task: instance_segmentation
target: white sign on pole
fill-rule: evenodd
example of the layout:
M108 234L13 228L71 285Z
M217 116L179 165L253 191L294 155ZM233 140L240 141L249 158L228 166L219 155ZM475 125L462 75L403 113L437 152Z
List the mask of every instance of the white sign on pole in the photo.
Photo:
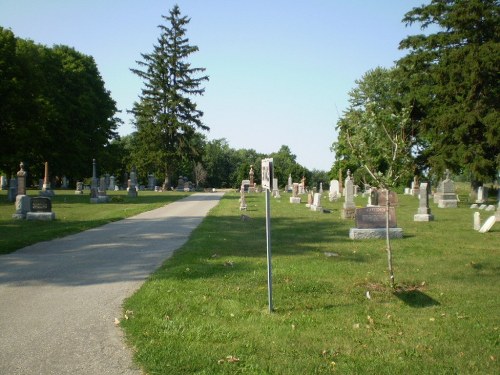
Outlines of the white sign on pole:
M267 159L263 159L261 164L262 182L262 186L265 191L266 197L266 232L267 254L268 287L268 298L269 312L273 312L272 291L272 263L271 240L270 215L270 189L272 189L273 171L273 161L272 157Z
M272 188L273 176L273 158L268 158L266 159L262 159L261 167L262 181L262 188L271 190Z

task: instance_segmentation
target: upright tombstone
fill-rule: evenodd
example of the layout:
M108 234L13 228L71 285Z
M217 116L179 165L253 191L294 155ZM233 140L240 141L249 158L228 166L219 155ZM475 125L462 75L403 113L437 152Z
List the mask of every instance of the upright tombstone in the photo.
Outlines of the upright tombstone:
M6 177L2 175L1 177L0 175L0 190L7 190L8 186L8 182Z
M345 202L344 202L341 214L342 219L351 219L355 217L355 213L356 207L354 201L354 184L352 179L350 170L347 171L347 176L345 181L344 188Z
M320 182L319 193L322 194L323 192L323 184L324 183Z
M368 198L368 202L367 206L369 207L374 206L379 206L379 193L377 188L373 187L371 187L370 192Z
M74 193L77 195L79 195L83 194L83 182L81 181L77 181L76 185L76 189Z
M257 192L256 191L254 179L254 174L253 165L250 166L249 177L249 183L250 181L249 190L247 190L251 193Z
M39 197L33 197L30 202L30 211L26 215L26 220L40 220L49 221L55 219L55 214L52 210L51 199L48 197L41 196Z
M7 198L9 202L15 202L17 194L17 179L15 178L11 178L10 181L8 193L8 197Z
M337 200L340 196L340 192L339 181L337 180L332 180L330 181L329 194L329 201L332 202Z
M296 204L300 204L301 203L301 199L299 195L299 184L297 183L293 183L292 186L292 197L290 197L290 203Z
M313 211L322 211L323 209L321 206L321 194L319 193L315 193L314 195L313 202L310 206L310 209Z
M434 216L432 215L429 207L429 203L428 199L429 195L429 188L427 183L420 184L419 206L417 214L414 215L414 221L430 221L434 220Z
M384 208L387 204L387 199L389 199L389 205L392 207L398 206L398 198L397 193L393 191L388 191L387 189L383 189L378 191L378 205L380 206L384 206Z
M278 180L277 178L273 178L272 191L272 196L275 198L280 198L279 189Z
M138 194L137 189L137 180L135 168L134 167L130 173L130 176L128 186L128 193L127 193L129 197L137 197Z
M247 205L245 196L245 192L243 188L241 188L240 191L240 205L239 209L241 210L245 210L247 209Z
M115 181L115 176L113 175L112 174L109 178L109 184L108 188L109 190L114 191L115 189L116 184Z
M32 198L27 195L17 195L15 199L15 206L16 210L14 214L13 213L12 218L17 219L25 219L27 214L30 210L31 199Z
M250 184L250 180L242 180L241 184L241 188L244 192L248 193L249 192Z
M305 194L306 192L306 180L305 176L303 176L299 185L299 190L298 194Z
M20 164L20 169L17 173L17 195L26 195L26 182L27 174L25 170L24 172L24 164L22 161Z
M476 204L477 203L480 204L486 203L487 202L488 192L488 188L486 187L481 186L479 187L478 187Z
M45 162L44 175L42 189L39 194L41 196L47 197L51 197L55 195L52 189L51 188L49 173L48 162Z
M93 161L92 173L91 186L91 190L90 194L91 202L95 202L94 203L97 201L92 201L94 198L94 200L98 198L98 182L96 168L96 161L94 158Z
M352 239L361 239L386 238L387 232L387 212L388 214L389 238L403 238L403 229L397 227L395 207L389 207L389 212L386 207L379 206L379 207L374 206L372 207L358 208L355 215L356 227L350 229L349 236Z
M414 197L419 197L420 192L420 188L419 183L418 176L414 176L414 180L412 181L411 188L411 195L416 196Z
M312 191L307 194L307 199L306 208L310 208L313 202L314 196L313 197L313 193Z
M441 186L441 191L440 197L438 201L438 208L457 208L457 198L456 196L454 183L449 177L450 172L446 169L446 177Z
M290 173L288 178L287 185L287 192L292 192L293 185L292 180L291 174Z
M476 211L473 215L473 229L477 231L479 231L481 227L481 223L480 212Z
M154 190L156 185L156 179L154 175L153 174L149 174L148 177L148 190Z

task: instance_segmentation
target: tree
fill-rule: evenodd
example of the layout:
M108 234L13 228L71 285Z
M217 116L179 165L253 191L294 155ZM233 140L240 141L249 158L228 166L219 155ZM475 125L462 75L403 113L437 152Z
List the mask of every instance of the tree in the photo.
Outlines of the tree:
M500 6L498 0L432 0L429 4L414 8L406 14L403 20L407 25L419 24L423 30L434 27L438 30L426 35L411 35L400 42L400 49L409 49L408 54L397 62L410 86L410 94L414 105L411 114L412 120L418 125L419 137L427 143L420 156L439 174L447 167L457 173L466 172L474 179L480 181L493 180L500 163L500 119L499 111L500 101L499 92L500 88L498 69L500 65Z
M136 160L140 160L146 170L149 165L161 164L165 173L164 187L169 189L174 172L183 160L190 160L199 155L199 151L194 144L196 129L209 130L201 121L203 112L197 109L197 104L190 98L204 93L203 82L208 80L208 76L198 76L205 68L192 68L187 58L199 48L189 45L185 27L191 21L186 16L182 17L177 5L170 10L169 16L161 16L166 21L166 25L159 25L161 33L152 52L148 54L141 54L143 61L136 61L140 68L130 70L144 81L144 85L139 102L134 103L133 113L137 130L137 139Z
M342 160L343 166L356 165L364 169L366 182L382 186L396 186L411 178L414 170L414 161L411 153L418 141L414 135L413 123L410 119L411 107L400 94L402 90L396 69L387 69L379 67L366 73L361 79L356 81L357 86L349 93L349 106L337 123L338 139L333 145L338 161Z

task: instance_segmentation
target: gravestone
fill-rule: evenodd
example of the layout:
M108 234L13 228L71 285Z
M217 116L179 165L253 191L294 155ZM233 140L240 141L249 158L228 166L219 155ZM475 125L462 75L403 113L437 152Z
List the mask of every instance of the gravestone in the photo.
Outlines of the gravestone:
M272 196L275 198L281 198L279 191L278 179L277 178L273 178L272 192Z
M418 176L414 176L414 180L412 181L411 188L411 195L418 197L420 193L420 187L419 183Z
M76 189L74 193L77 195L79 195L83 194L83 182L79 181L77 181L76 185Z
M313 211L322 211L323 209L321 206L321 193L315 193L314 196L312 204L310 205L310 209Z
M111 175L109 178L109 183L108 190L114 191L116 186L115 181L115 176Z
M9 202L15 202L17 194L17 179L15 178L11 178L10 181L8 193L8 197L7 198Z
M137 187L137 180L135 168L130 172L130 177L128 181L127 195L130 197L134 197L134 198L138 196Z
M290 197L290 203L296 204L300 204L301 203L301 199L299 195L299 184L297 183L293 183L292 186L292 197Z
M319 193L322 194L323 192L323 184L324 183L320 182Z
M249 192L250 184L250 180L242 180L241 187L242 190L243 188L243 191L247 193Z
M67 177L65 176L63 176L61 186L62 189L68 189L69 187L69 181Z
M153 174L149 174L148 177L148 190L154 190L154 189L156 185L156 179L154 175Z
M354 201L354 189L353 185L354 185L353 181L351 178L351 174L349 169L347 175L345 182L344 189L345 201L342 208L341 215L341 219L350 219L354 218L355 214L356 207Z
M8 186L8 182L6 177L2 175L1 177L0 175L0 190L7 190Z
M379 193L377 188L373 187L370 190L369 196L368 198L368 202L367 206L369 207L374 206L379 206Z
M310 208L311 204L312 205L314 197L313 194L313 192L309 192L307 196L307 199L306 208Z
M30 205L30 211L26 215L26 220L55 220L55 214L52 210L51 199L48 197L44 197L32 197Z
M356 227L350 229L349 236L352 239L361 239L386 238L387 232L386 226L387 222L387 207L374 207L357 208L355 213ZM393 207L389 207L389 234L390 238L403 238L403 229L397 227L395 208Z
M440 197L438 201L438 208L457 208L457 200L454 183L449 177L449 172L450 171L446 170L446 179L442 183L441 188Z
M496 218L494 214L493 216L490 216L481 227L479 230L479 233L485 233L489 231L493 226L496 222Z
M398 198L397 193L393 191L389 191L389 194L386 188L378 191L378 205L381 206L385 207L387 204L387 195L389 195L389 205L392 206L398 206Z
M25 170L24 172L24 164L22 161L20 164L20 169L17 173L17 195L26 195L26 182L27 174Z
M289 174L287 185L287 192L292 192L293 187L291 174Z
M245 195L244 188L240 189L240 205L239 209L241 210L245 210L247 209L247 205Z
M249 177L249 183L250 181L248 192L251 193L255 193L256 191L256 184L254 181L254 174L253 165L250 166Z
M479 186L477 192L477 196L476 203L481 204L486 203L487 201L488 193L488 189L487 187Z
M15 199L15 206L16 210L14 214L12 216L13 219L25 219L28 212L29 212L31 199L28 195L17 195Z
M340 194L339 180L332 180L330 181L329 194L329 201L331 202L335 201L339 198Z
M305 176L303 176L300 183L298 187L299 189L298 194L305 194L306 192L306 180Z
M42 189L39 193L40 196L49 197L51 197L55 195L52 189L51 188L49 173L48 162L45 162L44 175Z
M423 182L420 186L419 205L418 212L414 216L414 221L430 221L434 220L434 216L431 213L428 200L429 192L428 184Z
M481 227L481 225L480 212L475 212L473 215L473 229L477 231L479 231Z

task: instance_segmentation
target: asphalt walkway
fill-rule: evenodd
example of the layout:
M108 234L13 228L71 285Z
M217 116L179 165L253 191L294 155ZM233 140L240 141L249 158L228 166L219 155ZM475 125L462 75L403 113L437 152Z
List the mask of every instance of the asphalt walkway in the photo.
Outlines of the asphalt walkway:
M122 302L135 291L155 269L177 249L186 242L191 232L203 219L211 208L217 205L223 193L198 193L158 209L70 236L29 246L11 254L0 256L0 374L12 375L25 374L57 375L68 374L102 375L109 374L138 375L142 373L133 363L131 350L125 344L122 330L115 325L115 319L122 316Z

